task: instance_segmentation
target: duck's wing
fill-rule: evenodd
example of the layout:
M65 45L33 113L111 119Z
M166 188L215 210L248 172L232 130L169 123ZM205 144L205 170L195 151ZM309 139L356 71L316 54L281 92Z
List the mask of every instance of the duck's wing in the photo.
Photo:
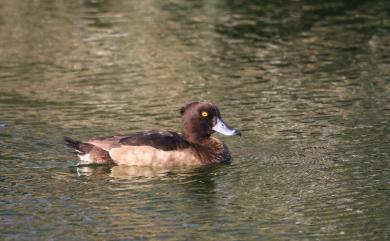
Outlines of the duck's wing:
M105 137L100 137L95 139L91 139L84 142L91 144L100 148L106 151L108 151L111 149L120 145L119 143L121 139L122 139L128 136L107 136Z
M164 131L148 131L144 132L140 132L129 135L120 139L118 145L109 150L109 154L111 158L117 165L140 166L168 166L191 165L196 165L200 164L200 160L189 143L176 133Z
M121 139L119 142L120 145L141 146L150 146L157 149L165 151L180 150L188 147L189 143L182 138L181 136L174 132L164 131L146 131L134 133Z
M104 150L108 151L113 148L121 146L148 146L165 151L180 150L189 147L189 143L183 139L180 135L174 132L164 131L142 131L140 132L136 132L128 135L112 136L98 138L87 141L89 143L99 147Z

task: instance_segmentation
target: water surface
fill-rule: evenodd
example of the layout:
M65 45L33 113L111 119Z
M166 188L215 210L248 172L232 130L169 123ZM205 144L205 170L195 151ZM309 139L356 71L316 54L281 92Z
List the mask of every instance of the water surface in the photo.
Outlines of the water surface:
M254 1L181 1L177 0L119 1L9 1L0 3L0 185L1 189L0 236L2 240L309 240L390 240L390 105L390 7L387 1ZM225 120L243 131L243 138L227 138L220 136L231 149L234 159L231 164L192 169L157 170L148 168L120 167L76 167L76 157L62 144L61 136L66 135L81 139L145 129L159 129L180 130L178 109L185 103L198 100L211 101L219 106Z

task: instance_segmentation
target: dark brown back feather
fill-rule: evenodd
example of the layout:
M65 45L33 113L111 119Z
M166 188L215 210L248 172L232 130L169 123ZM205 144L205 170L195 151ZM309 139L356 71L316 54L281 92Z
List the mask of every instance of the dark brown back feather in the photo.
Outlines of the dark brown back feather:
M133 133L120 140L119 143L123 145L144 146L150 146L160 150L169 151L178 150L187 148L191 145L178 134L174 132L164 131L144 131L140 132Z

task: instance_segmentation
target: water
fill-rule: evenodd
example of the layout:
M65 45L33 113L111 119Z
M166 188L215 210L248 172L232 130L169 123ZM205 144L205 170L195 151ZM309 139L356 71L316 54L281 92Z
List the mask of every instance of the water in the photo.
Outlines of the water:
M390 72L390 6L387 1L226 1L98 1L3 1L0 5L0 184L1 189L0 236L2 240L368 240L390 240L390 124L389 88ZM192 169L161 170L129 167L76 167L76 157L62 144L61 136L66 135L81 139L145 129L180 130L178 108L186 103L198 100L208 100L218 105L226 121L243 132L243 138L222 138L231 149L234 159L233 164Z

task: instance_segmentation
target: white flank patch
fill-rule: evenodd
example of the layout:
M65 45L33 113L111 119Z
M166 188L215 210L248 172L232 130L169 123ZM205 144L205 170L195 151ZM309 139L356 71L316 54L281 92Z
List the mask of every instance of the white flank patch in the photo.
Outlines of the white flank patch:
M161 150L148 146L130 146L124 145L117 148L110 149L109 154L116 164L120 165L137 166L152 166L156 167L169 166L196 165L201 164L197 157L188 149L176 151L165 151Z
M90 157L90 154L87 154L83 155L78 155L78 156L80 159L80 164L89 164L93 163L93 161Z

